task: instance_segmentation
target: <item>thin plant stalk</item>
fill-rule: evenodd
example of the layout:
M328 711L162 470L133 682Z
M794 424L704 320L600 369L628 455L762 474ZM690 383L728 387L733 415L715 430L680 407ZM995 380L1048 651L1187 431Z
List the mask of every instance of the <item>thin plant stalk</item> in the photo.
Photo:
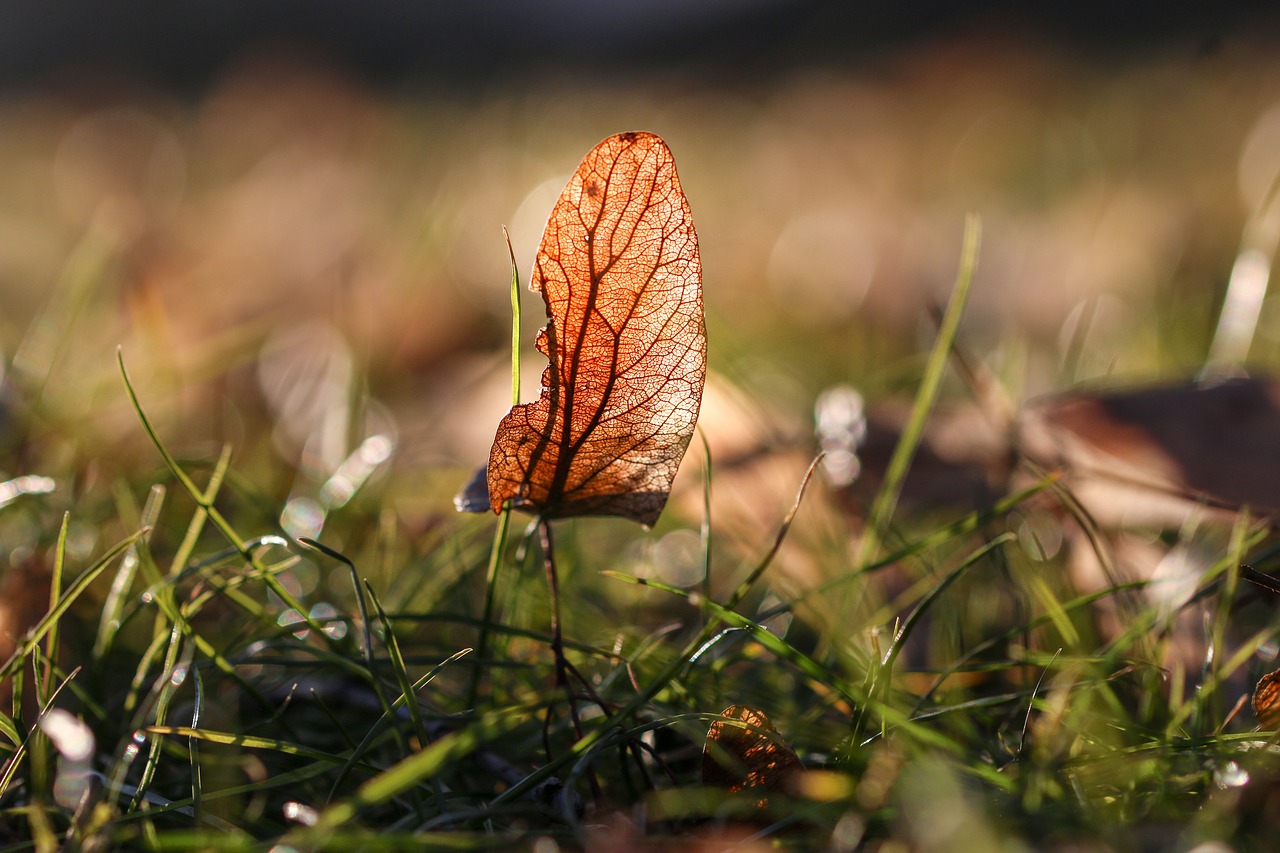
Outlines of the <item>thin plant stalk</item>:
M857 563L859 568L876 558L890 517L896 506L909 467L922 438L925 422L936 401L943 377L975 274L981 237L981 221L974 213L966 218L962 252L956 281L923 375L908 421L889 461L883 483L871 505Z
M46 637L46 657L42 683L38 695L41 709L48 708L50 693L52 691L57 659L59 655L59 627L62 620L53 620L50 625ZM70 514L64 513L57 540L53 570L50 583L49 611L52 612L57 606L62 590L62 582L66 556L66 544Z
M556 688L564 690L570 718L576 739L582 740L584 732L577 708L575 693L569 678L571 673L589 690L589 685L569 662L564 654L563 631L558 579L550 521L545 518L539 518L538 524L546 569L550 599L551 645L554 658ZM548 761L551 760L549 729L554 705L548 705L543 734ZM601 790L594 773L589 770L587 774L595 798L599 802Z
M711 599L711 571L712 537L711 514L712 474L712 458L710 448L704 433L699 429L698 435L702 445L705 460L703 482L703 515L700 534L703 557L702 586L702 594L707 601Z
M509 526L511 507L509 502L502 511L491 549L486 575L486 587L483 613L476 645L476 659L468 692L468 708L474 708L477 702L480 682L489 650L491 627L496 601L496 592L499 569ZM512 315L511 362L512 392L512 406L518 405L520 400L520 337L521 319L518 268L508 232L504 225L503 232L509 254L511 266L510 298Z

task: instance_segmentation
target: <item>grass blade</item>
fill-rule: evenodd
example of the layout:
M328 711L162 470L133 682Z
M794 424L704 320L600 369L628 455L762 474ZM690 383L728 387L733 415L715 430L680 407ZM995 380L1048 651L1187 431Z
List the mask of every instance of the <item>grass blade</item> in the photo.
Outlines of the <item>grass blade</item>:
M957 278L932 349L908 420L887 466L883 482L869 510L857 565L865 566L877 556L889 520L896 506L907 472L923 434L925 422L935 403L976 271L981 232L980 219L971 213L966 219L963 245Z

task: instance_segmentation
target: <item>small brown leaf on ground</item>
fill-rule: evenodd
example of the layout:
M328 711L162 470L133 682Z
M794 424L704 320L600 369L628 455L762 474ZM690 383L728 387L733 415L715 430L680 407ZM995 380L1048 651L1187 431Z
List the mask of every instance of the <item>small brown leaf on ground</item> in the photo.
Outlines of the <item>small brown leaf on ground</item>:
M544 297L550 322L538 335L537 346L549 359L538 401L515 406L500 422L490 456L487 478L490 506L496 513L510 499L550 518L584 515L618 515L651 526L659 516L697 420L705 377L706 345L698 245L690 209L682 190L670 150L657 135L636 132L609 137L587 154L554 206L539 248L530 287Z
M1272 730L1280 728L1280 669L1263 676L1258 682L1253 697L1253 705L1256 717L1261 728L1265 730Z
M805 771L802 762L763 713L746 705L734 705L722 711L723 720L718 720L711 725L702 757L701 774L704 785L726 789L731 794L747 790L763 795L775 791L793 794L797 793L800 777ZM763 796L759 806L766 805Z

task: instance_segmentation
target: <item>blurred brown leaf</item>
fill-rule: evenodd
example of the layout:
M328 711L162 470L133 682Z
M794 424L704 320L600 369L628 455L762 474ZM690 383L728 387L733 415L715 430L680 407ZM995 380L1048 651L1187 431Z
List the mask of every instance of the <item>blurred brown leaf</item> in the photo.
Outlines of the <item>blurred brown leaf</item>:
M1253 707L1260 727L1265 730L1272 730L1280 728L1280 669L1265 675L1258 681L1253 697Z
M22 647L25 636L48 612L50 605L50 591L51 577L42 556L33 553L16 566L10 567L0 576L0 661L8 660ZM34 671L29 663L23 676L25 683L22 712L29 724L39 713L34 686ZM14 686L12 678L0 679L0 711L7 714L20 710L13 707ZM64 631L69 620L63 619Z
M1063 467L1077 496L1103 524L1140 521L1178 525L1188 511L1202 507L1224 509L1231 514L1242 507L1271 516L1280 512L1280 392L1280 383L1264 378L1237 378L1213 383L1185 383L1100 393L1073 392L1032 404L1022 412L1019 434L1022 453L1047 468Z
M749 790L763 795L772 792L796 793L800 776L805 772L804 766L794 751L782 738L765 714L746 705L733 705L723 711L722 718L711 725L702 757L701 774L704 785L726 789L731 794ZM759 806L764 807L766 800L762 797Z
M697 236L670 150L659 137L646 133L623 133L604 140L587 154L554 206L538 252L530 287L543 295L550 323L538 335L537 348L549 357L539 401L514 407L499 424L488 465L489 500L496 513L508 499L532 507L544 516L619 515L651 526L660 514L697 420L705 377L706 345Z

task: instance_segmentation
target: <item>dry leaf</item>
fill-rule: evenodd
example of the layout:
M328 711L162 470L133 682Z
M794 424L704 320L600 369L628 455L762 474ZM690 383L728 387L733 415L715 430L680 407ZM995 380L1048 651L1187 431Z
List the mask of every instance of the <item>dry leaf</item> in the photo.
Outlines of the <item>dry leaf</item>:
M1263 676L1258 682L1253 697L1253 705L1256 717L1261 728L1265 730L1272 730L1280 728L1280 669Z
M703 785L724 788L731 794L747 790L763 795L775 791L796 794L800 775L805 772L802 762L762 712L745 705L733 705L721 712L724 719L714 722L709 730L701 764ZM759 806L766 805L763 796Z
M515 406L500 422L490 456L487 478L490 507L496 512L510 499L549 518L583 515L619 515L651 526L660 514L697 420L705 376L706 346L698 246L690 209L680 185L671 153L660 137L646 133L624 133L604 140L587 154L557 201L543 235L529 288L543 295L550 323L538 335L537 346L549 359L539 401Z
M1068 483L1094 516L1104 523L1139 520L1152 524L1180 525L1188 513L1217 508L1230 518L1243 505L1255 513L1280 514L1280 486L1275 472L1280 465L1280 381L1263 378L1237 378L1210 382L1173 384L1103 392L1077 392L1051 397L1027 406L1020 417L1019 438L1022 453L1047 468L1063 467L1072 475Z

